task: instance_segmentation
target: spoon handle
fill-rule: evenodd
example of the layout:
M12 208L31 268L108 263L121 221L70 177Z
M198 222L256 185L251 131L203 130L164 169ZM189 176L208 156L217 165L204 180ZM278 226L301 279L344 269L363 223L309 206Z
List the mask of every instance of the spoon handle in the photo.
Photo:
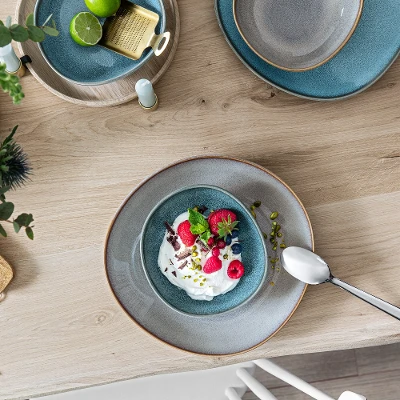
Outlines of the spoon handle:
M342 281L338 278L332 277L329 281L335 285L347 291L370 304L383 311L395 318L400 320L400 308L397 307L383 300L361 290L347 283Z

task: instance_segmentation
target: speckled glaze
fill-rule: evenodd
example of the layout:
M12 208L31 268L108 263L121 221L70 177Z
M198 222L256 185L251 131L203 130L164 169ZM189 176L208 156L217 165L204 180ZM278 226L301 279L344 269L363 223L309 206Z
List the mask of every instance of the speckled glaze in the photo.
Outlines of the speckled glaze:
M281 213L279 219L284 230L287 244L313 249L313 236L310 222L304 208L296 196L279 178L256 164L229 158L217 157L201 157L187 160L183 160L160 171L140 184L128 197L118 212L110 228L105 247L105 257L106 273L110 286L117 300L126 312L136 323L153 336L172 346L191 352L209 355L226 355L247 351L265 342L281 329L296 309L306 289L306 285L292 277L281 268L268 268L268 276L261 289L252 300L238 309L211 316L195 317L179 313L168 306L156 296L145 275L142 267L139 248L140 236L145 219L156 204L173 191L195 184L215 185L229 191L244 204L250 204L255 200L261 200L262 204L258 211L259 215L258 222L262 231L266 231L271 227L268 217L272 211L277 210ZM269 241L267 244L268 254L273 254ZM208 171L200 175L198 171Z
M358 93L370 86L381 77L398 56L400 48L400 2L396 0L365 0L361 18L351 38L341 51L333 58L323 65L313 70L302 72L289 72L274 67L256 55L245 42L239 32L235 23L233 13L233 0L215 0L216 13L222 30L228 42L241 61L253 72L267 82L287 92L297 96L315 100L333 100L345 98Z
M234 17L239 31L248 45L262 58L278 68L289 70L304 70L311 69L323 64L335 55L348 41L357 25L362 11L363 0L323 0L233 0Z
M57 37L46 37L46 40L38 44L45 59L54 70L65 79L81 85L99 85L111 82L128 75L138 69L154 55L153 50L147 50L139 60L133 60L98 45L91 47L83 47L75 43L70 36L69 31L70 21L77 13L88 10L83 0L38 0L35 7L35 23L41 25L51 13L61 34ZM156 33L164 32L165 25L165 14L162 0L135 0L135 3L160 14L160 21L156 29ZM101 24L106 19L100 18Z
M147 219L143 228L141 247L142 264L149 282L153 287L157 295L168 305L176 310L190 315L201 316L221 313L237 308L254 297L264 281L267 273L267 255L262 233L254 219L244 205L232 195L224 190L216 187L203 185L181 189L169 195L154 208ZM196 205L204 205L211 209L217 209L224 208L232 210L237 216L240 240L243 244L242 261L245 266L245 274L234 289L226 294L217 296L211 301L204 301L194 300L188 296L186 292L171 283L161 272L158 265L158 258L159 250L165 234L164 220L172 224L176 217L189 208L193 208Z

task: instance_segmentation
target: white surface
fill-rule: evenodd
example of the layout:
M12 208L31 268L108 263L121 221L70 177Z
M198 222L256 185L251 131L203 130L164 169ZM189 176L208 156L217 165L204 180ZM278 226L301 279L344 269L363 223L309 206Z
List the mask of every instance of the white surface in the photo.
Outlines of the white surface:
M6 70L9 72L15 72L19 69L20 65L20 61L14 50L11 45L11 44L6 45L8 46L0 47L0 64L5 62L6 66Z
M265 359L261 359L256 361L202 371L162 375L125 381L42 397L37 399L51 400L159 400L240 400L248 388L261 400L279 400L253 376L256 365L273 375L312 397L317 400L334 400L334 399L270 361ZM337 400L368 400L363 396L346 390Z
M239 368L237 371L237 375L246 385L259 399L264 400L277 400L275 396L267 389L246 370L243 368Z
M348 391L346 391L340 396L338 400L367 400L367 398L361 395L359 395L355 393Z
M160 375L144 378L118 382L106 385L87 388L39 398L45 400L227 400L225 392L228 387L235 391L240 398L245 393L246 387L236 375L237 368L243 368L253 373L255 369L255 365L251 362L202 371L190 372L176 374ZM230 398L236 400L234 396Z
M146 79L141 79L135 84L135 89L137 93L139 102L145 107L150 108L154 106L156 102L156 98L155 93L153 89L153 87L150 81Z
M313 398L317 400L334 400L333 398L327 395L311 385L294 375L270 361L266 359L254 360L255 364L267 372L284 381L290 385L294 387L307 394Z

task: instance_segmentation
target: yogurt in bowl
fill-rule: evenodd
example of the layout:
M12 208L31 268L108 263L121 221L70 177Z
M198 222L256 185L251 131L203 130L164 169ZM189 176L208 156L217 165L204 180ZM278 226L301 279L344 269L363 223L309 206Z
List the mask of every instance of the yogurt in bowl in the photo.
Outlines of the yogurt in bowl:
M194 235L190 233L189 211L185 211L176 218L172 225L166 222L166 232L160 248L158 259L158 265L161 271L171 283L181 288L194 300L206 300L211 301L216 296L224 294L235 288L245 271L241 256L242 246L239 240L240 224L224 239L218 235L211 236L207 241L202 241L198 235ZM215 213L223 210L216 210Z
M261 288L267 273L267 255L263 236L256 222L246 207L230 193L220 188L209 186L199 185L185 188L172 193L155 206L145 221L140 244L142 262L145 274L156 295L168 306L179 312L193 316L206 316L230 311L250 301Z

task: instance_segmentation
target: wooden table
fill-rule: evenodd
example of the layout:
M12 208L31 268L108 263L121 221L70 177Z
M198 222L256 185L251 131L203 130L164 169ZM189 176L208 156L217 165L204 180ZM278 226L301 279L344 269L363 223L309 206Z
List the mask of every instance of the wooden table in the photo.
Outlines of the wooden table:
M180 0L182 34L178 51L170 69L156 87L162 105L156 113L144 113L135 102L109 109L88 109L64 102L41 87L30 75L22 81L26 96L21 106L14 106L6 95L0 94L0 134L3 138L16 123L20 125L18 139L30 157L34 172L31 184L9 195L20 211L33 212L36 222L34 243L15 233L0 241L0 253L15 267L15 277L5 302L0 305L0 399L22 398L153 374L209 368L262 357L369 346L400 341L400 326L397 321L332 286L310 287L294 316L278 335L254 351L234 357L201 357L171 348L149 336L134 324L117 304L107 285L103 264L103 247L108 225L120 204L133 187L154 171L178 159L201 154L220 154L252 160L275 172L295 190L307 208L315 231L316 249L331 265L338 276L395 304L400 304L400 62L396 62L380 81L365 92L346 101L323 103L299 99L273 89L250 73L229 49L217 25L212 1ZM1 5L1 19L14 12L15 0Z

